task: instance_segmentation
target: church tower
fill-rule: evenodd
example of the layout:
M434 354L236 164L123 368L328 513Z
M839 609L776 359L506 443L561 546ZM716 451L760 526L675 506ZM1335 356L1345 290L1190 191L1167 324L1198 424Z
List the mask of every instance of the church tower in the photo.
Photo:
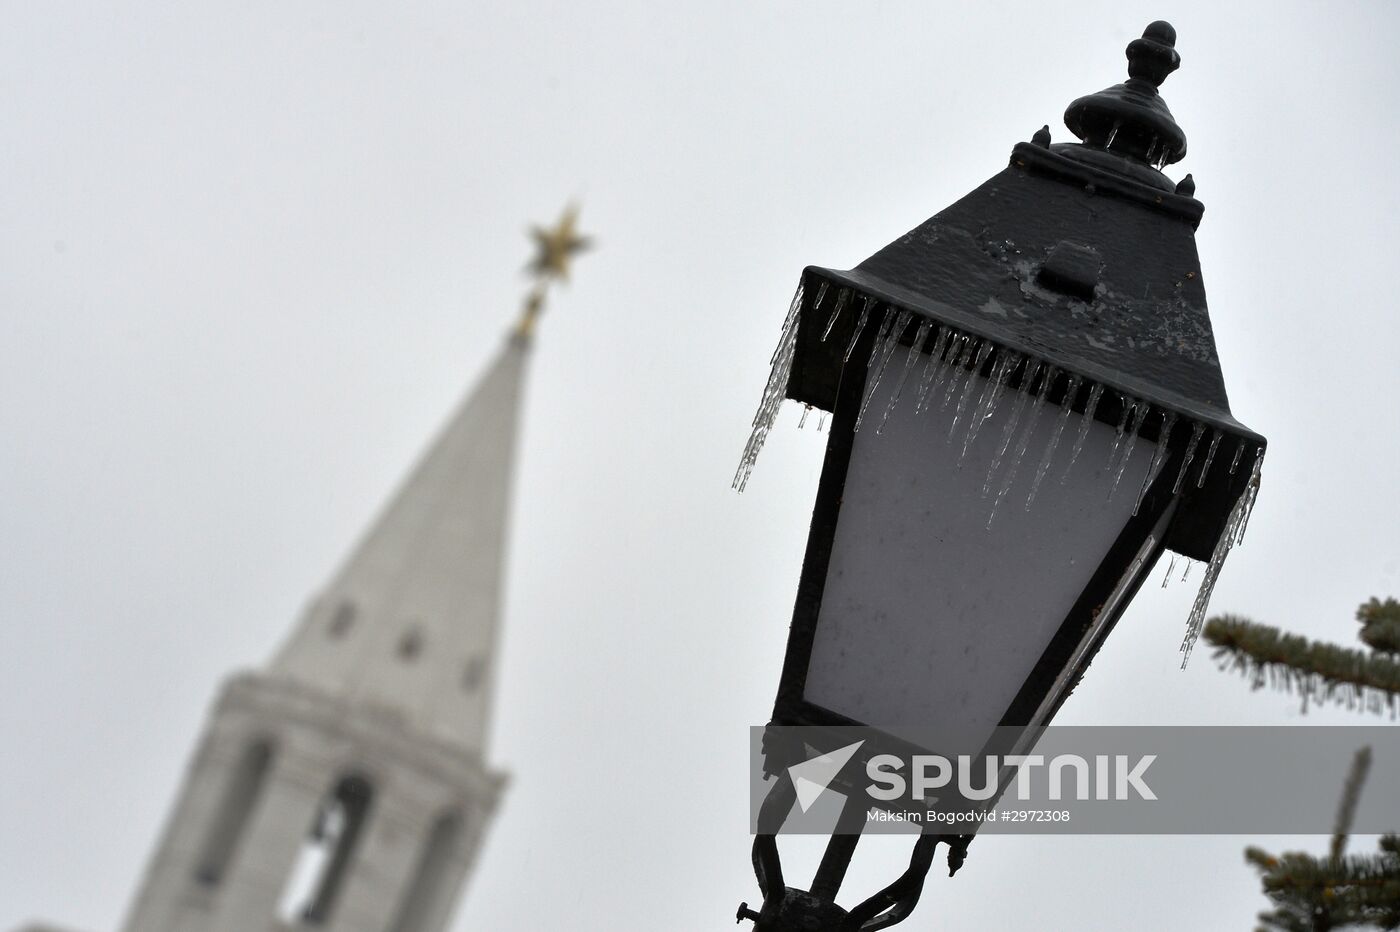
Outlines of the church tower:
M335 932L441 932L446 928L506 781L487 764L486 752L499 625L503 562L522 382L533 328L549 283L565 276L569 256L583 247L569 211L555 230L534 232L541 250L524 316L478 385L469 393L379 517L312 604L268 667L229 679L215 703L179 796L123 928L127 932L284 932L319 929Z

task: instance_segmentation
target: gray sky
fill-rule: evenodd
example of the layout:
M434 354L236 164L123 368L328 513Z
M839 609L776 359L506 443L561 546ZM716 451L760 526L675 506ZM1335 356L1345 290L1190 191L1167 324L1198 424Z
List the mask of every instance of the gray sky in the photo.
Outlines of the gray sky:
M419 3L4 3L0 112L0 625L0 926L41 915L96 932L116 926L155 839L220 678L266 659L500 340L521 295L527 221L548 221L574 196L599 244L542 325L528 391L494 758L514 779L458 918L457 929L726 928L740 899L756 900L746 837L745 730L770 712L824 440L785 411L744 496L728 489L786 306L804 263L849 267L1001 169L1013 144L1048 122L1059 141L1067 102L1124 77L1123 45L1159 16L1177 26L1184 67L1162 89L1191 143L1185 162L1208 209L1197 239L1234 412L1271 439L1262 494L1244 547L1229 560L1213 605L1350 645L1357 602L1400 590L1396 324L1390 264L1400 244L1398 9L1393 4L1103 3ZM910 929L1242 929L1265 903L1240 853L1248 838L999 838L979 839L956 880L934 873ZM1216 671L1206 650L1181 674L1176 649L1195 586L1151 584L1141 595L1058 720L1072 723L1297 722L1297 703ZM849 884L872 891L900 871L907 841L863 845ZM815 864L816 848L790 844L792 877ZM1355 721L1331 711L1307 722Z

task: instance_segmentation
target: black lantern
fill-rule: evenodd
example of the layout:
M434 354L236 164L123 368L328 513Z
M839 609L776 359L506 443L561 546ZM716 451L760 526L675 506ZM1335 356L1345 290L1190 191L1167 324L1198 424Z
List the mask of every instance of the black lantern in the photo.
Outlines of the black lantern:
M1258 489L1265 439L1233 419L1210 325L1194 234L1203 212L1190 176L1174 185L1160 170L1185 156L1186 142L1156 88L1179 64L1173 27L1158 21L1128 46L1129 80L1071 103L1064 120L1081 142L1051 145L1048 126L1014 148L1007 169L848 272L808 266L785 323L771 378L735 483L741 488L784 397L832 414L830 432L772 723L779 725L872 726L916 748L977 745L999 727L1048 724L1164 549L1207 563L1182 648L1188 657L1221 564L1241 535ZM774 839L765 831L755 841L755 864L765 899L762 911L740 909L762 929L876 929L899 922L913 907L937 839L921 838L909 871L875 901L844 911L834 901L854 839L834 838L811 892L784 887ZM771 806L791 806L791 789L780 780ZM968 836L957 837L949 861L956 867Z

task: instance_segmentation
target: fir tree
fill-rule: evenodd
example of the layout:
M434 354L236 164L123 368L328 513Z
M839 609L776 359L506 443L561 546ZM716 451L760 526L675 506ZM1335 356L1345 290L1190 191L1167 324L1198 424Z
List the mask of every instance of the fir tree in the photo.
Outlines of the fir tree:
M1300 695L1305 709L1310 702L1330 702L1395 714L1400 696L1400 602L1391 597L1383 601L1373 598L1358 609L1357 618L1363 623L1358 637L1372 649L1367 652L1282 633L1278 629L1226 614L1209 620L1203 634L1223 668L1240 670L1256 689L1269 685Z
M1269 684L1301 695L1305 710L1309 702L1336 702L1373 711L1396 711L1400 685L1400 601L1372 599L1358 608L1359 638L1372 649L1369 653L1283 634L1279 630L1233 616L1212 618L1203 632L1223 667L1241 670L1256 689ZM1382 836L1377 854L1348 856L1345 849L1357 803L1371 763L1370 747L1358 750L1343 792L1329 853L1320 857L1297 851L1275 856L1253 846L1245 850L1246 860L1259 870L1264 891L1274 908L1260 915L1259 932L1321 932L1348 927L1400 928L1400 835Z

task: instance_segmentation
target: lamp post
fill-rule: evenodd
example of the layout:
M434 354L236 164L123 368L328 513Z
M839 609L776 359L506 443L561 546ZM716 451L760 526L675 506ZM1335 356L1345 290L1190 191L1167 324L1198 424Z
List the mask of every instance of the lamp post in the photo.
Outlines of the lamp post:
M1194 234L1203 212L1190 175L1174 184L1160 170L1184 157L1187 141L1156 89L1179 64L1173 27L1157 21L1127 47L1128 81L1072 102L1064 121L1081 142L1051 144L1048 126L1014 147L1007 167L971 193L848 272L808 266L784 325L770 380L736 479L741 489L784 397L831 414L831 427L772 721L773 725L870 726L913 748L984 746L997 728L1029 729L1050 722L1161 553L1168 549L1207 565L1181 648L1188 657L1221 565L1241 535L1257 492L1265 440L1230 413L1207 309ZM899 922L913 909L938 841L950 844L949 867L960 865L970 835L924 835L917 841L909 869L876 897L846 910L835 901L863 819L845 816L808 891L785 886L774 833L794 801L791 780L776 763L753 854L764 905L739 911L762 931L879 929Z

